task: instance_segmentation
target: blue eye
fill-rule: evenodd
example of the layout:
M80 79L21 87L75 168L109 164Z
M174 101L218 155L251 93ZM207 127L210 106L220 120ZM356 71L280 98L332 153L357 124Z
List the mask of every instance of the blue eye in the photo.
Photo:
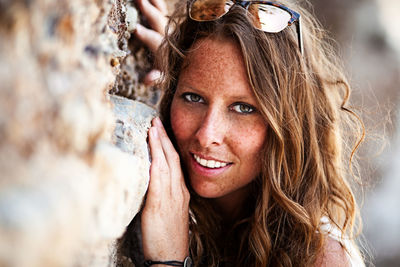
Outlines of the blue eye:
M249 114L254 112L255 110L255 108L250 105L242 103L237 103L232 106L232 110L234 110L236 112L243 114Z
M183 94L184 99L189 102L197 103L201 103L204 102L204 101L201 96L200 96L196 94L190 93L187 93Z

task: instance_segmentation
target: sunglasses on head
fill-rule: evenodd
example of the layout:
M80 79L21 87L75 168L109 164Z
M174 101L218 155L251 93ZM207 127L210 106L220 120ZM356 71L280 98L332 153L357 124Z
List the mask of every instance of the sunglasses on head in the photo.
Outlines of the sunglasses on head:
M217 20L227 14L234 5L238 5L246 9L250 13L253 26L257 29L270 33L277 33L281 31L295 23L298 37L298 43L301 54L303 54L303 45L301 27L300 14L276 2L266 1L249 1L227 0L193 0L188 7L188 13L190 18L195 21L203 22Z

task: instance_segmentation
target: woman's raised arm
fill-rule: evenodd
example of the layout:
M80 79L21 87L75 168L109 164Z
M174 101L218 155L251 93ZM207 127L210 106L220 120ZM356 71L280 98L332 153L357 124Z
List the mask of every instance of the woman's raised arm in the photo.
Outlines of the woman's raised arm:
M152 126L149 131L149 138L152 160L150 172L150 182L145 205L142 215L142 232L144 256L146 260L159 261L165 261L174 260L183 261L189 252L188 244L189 242L189 202L190 196L185 184L181 168L179 156L166 133L159 118L155 118Z

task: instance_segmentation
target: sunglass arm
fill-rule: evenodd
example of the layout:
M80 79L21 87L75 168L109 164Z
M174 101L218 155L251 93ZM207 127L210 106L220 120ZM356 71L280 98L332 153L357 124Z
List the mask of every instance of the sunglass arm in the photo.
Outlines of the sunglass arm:
M298 35L298 43L301 54L304 55L304 48L303 43L302 32L301 17L299 17L297 22L296 24Z

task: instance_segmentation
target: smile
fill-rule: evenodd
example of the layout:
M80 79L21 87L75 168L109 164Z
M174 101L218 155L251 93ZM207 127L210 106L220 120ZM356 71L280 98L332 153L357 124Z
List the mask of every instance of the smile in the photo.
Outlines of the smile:
M193 156L197 163L204 167L211 168L220 168L224 167L228 165L228 163L212 160L207 160L200 157L194 154L193 155Z

